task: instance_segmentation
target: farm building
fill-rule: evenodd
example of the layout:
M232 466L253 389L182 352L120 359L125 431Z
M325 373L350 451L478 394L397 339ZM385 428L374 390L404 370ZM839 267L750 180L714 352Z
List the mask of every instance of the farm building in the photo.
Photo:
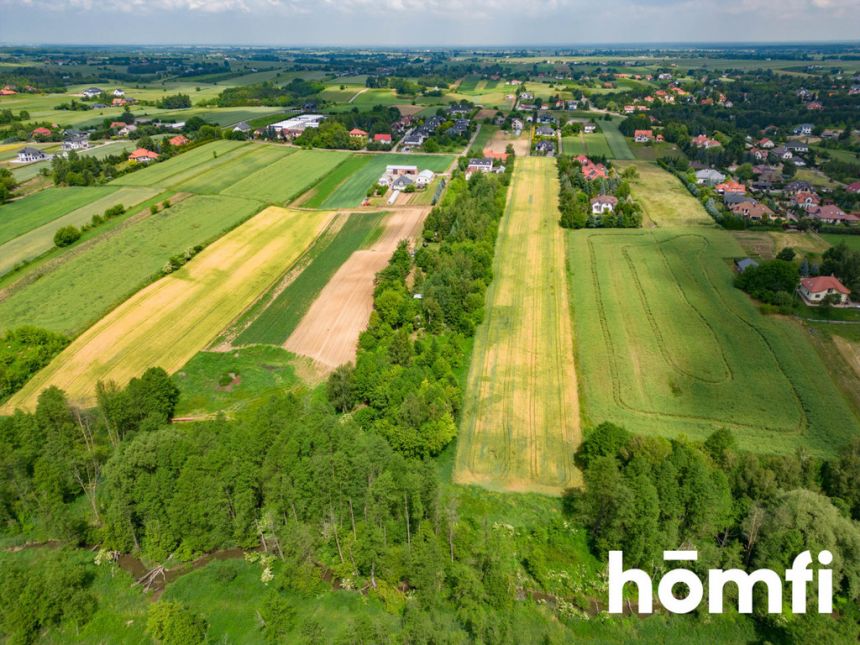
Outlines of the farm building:
M425 169L418 173L415 182L418 187L425 187L431 183L436 175L431 170Z
M19 162L26 163L39 161L43 161L49 159L49 156L42 151L36 148L28 146L18 151L17 155L17 159Z
M303 133L305 129L312 127L316 128L326 117L318 114L305 114L271 124L269 127L275 134L283 138L294 138Z
M591 208L593 214L602 214L607 212L612 213L618 201L616 197L609 195L599 195L591 200Z
M759 266L758 262L748 257L735 260L734 264L736 269L740 273L742 273L749 268L753 268Z
M807 304L818 305L828 296L835 296L838 300L838 304L847 304L850 294L850 290L846 287L834 276L819 276L815 277L802 278L798 291Z

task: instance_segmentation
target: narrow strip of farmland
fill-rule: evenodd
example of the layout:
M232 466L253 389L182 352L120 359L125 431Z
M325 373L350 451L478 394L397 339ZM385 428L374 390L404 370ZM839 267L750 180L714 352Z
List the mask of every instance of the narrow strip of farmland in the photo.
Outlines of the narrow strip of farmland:
M501 224L494 264L494 281L488 292L486 318L477 331L465 398L454 477L457 482L483 485L494 489L556 493L579 482L580 476L571 459L581 437L577 380L574 364L573 337L565 272L565 237L557 222L558 183L553 159L527 158L517 161L506 213Z
M385 229L380 239L367 249L354 252L341 266L321 292L284 345L286 349L298 354L310 357L324 368L333 369L340 365L354 360L359 336L366 327L373 307L373 290L375 277L388 263L401 239L414 239L419 235L429 208L403 208L389 213L383 222Z
M183 268L143 289L87 330L8 402L4 408L7 412L19 407L32 410L39 392L52 385L65 390L71 401L86 405L93 404L96 382L111 380L124 383L150 366L161 366L169 372L177 370L215 338L226 326L279 278L313 241L333 215L329 212L301 212L271 206L213 244Z

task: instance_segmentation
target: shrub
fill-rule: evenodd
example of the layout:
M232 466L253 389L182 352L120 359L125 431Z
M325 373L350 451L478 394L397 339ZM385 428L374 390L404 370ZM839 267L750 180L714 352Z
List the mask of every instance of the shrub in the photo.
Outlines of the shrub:
M57 230L54 236L54 244L60 248L69 246L81 238L81 231L77 228L71 225L69 226L63 227Z

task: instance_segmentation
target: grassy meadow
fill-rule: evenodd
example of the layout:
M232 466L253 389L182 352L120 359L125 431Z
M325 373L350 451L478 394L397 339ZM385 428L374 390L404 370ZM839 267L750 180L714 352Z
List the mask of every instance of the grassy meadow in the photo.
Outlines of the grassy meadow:
M310 245L331 217L331 213L296 211L270 207L212 244L186 265L135 294L88 329L8 401L6 411L16 407L33 408L39 393L46 387L54 385L64 390L71 400L87 405L94 404L96 382L110 380L123 384L149 367L159 366L172 373L179 369L216 337L224 328L281 276Z
M557 493L581 480L572 460L573 453L581 438L576 369L573 362L573 337L565 273L564 231L558 226L558 182L554 160L542 158L523 158L516 164L508 205L500 227L494 263L494 279L488 291L485 317L476 334L458 441L454 481L466 484L479 484L495 489Z
M66 261L34 282L14 291L0 302L0 329L8 329L30 323L63 334L75 335L97 320L117 304L132 294L160 271L170 257L198 244L209 242L254 214L260 207L257 202L242 199L200 195L188 198L155 215L150 215L115 235L109 236L79 253L70 253Z
M620 171L632 166L638 171L638 178L630 183L633 197L643 206L646 226L651 225L660 227L687 226L701 226L714 227L713 221L700 204L686 189L675 176L654 164L642 161L616 163Z
M602 131L593 133L580 133L576 135L562 138L562 153L568 155L578 155L583 154L589 156L603 156L609 158L614 156L612 151Z
M66 226L80 227L92 220L93 215L100 215L107 209L115 205L122 204L128 209L157 195L160 190L144 187L128 187L116 189L111 187L74 188L49 189L14 203L25 205L30 200L41 201L43 195L59 199L50 206L66 207L77 202L78 195L90 196L91 201L67 213L54 218L38 227L27 231L0 245L0 275L9 271L19 264L45 253L54 247L53 237L57 229ZM68 201L64 200L67 190L83 191L75 195L75 199ZM40 211L43 216L52 209L37 209L25 213L29 215ZM27 217L18 216L19 223ZM100 198L99 195L102 188L106 190Z
M197 175L207 171L216 166L230 163L236 158L245 153L249 143L240 141L224 140L219 140L198 147L167 160L118 178L113 181L111 185L148 186L155 186L166 187L179 185Z

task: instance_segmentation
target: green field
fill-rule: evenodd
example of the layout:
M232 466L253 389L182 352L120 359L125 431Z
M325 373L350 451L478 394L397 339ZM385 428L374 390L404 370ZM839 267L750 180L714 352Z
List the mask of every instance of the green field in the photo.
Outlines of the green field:
M67 206L80 200L79 195L90 196L88 203L67 213L63 214L0 245L0 276L20 263L34 258L54 247L53 237L57 229L66 226L81 226L89 223L94 215L101 215L106 209L118 204L130 208L157 195L160 190L143 187L128 187L116 189L111 187L91 188L52 188L20 201L19 205L32 200L38 201L44 194L55 199L57 206ZM74 199L63 201L71 195L66 191L83 191L73 195ZM104 196L98 197L101 191L107 191ZM46 209L42 208L42 214L47 213Z
M587 134L582 133L572 136L562 138L562 150L565 155L572 155L600 156L611 158L614 156L612 151L602 131Z
M633 165L637 170L639 177L631 182L631 191L634 197L642 206L649 224L659 226L714 226L713 220L705 211L700 203L692 196L675 176L654 164L642 161L620 162L616 164L620 171Z
M36 281L13 293L0 303L0 329L7 329L26 324L31 324L65 334L75 335L97 320L113 307L136 291L163 267L168 258L198 244L211 240L259 210L259 203L235 198L204 196L193 196L154 216L150 216L128 228L119 235L112 236L76 255Z
M290 201L305 191L349 157L351 153L339 151L300 150L242 179L225 190L221 194L280 204Z
M0 249L8 242L21 235L55 220L60 217L93 201L98 200L117 191L117 187L106 186L78 187L50 188L34 195L0 206Z
M227 163L213 166L176 186L177 190L203 194L218 194L249 175L267 167L286 156L295 152L295 148L269 144L261 144L242 148L243 154Z
M375 184L387 165L396 164L408 164L417 165L421 170L428 169L438 173L447 170L454 156L443 155L382 154L355 155L339 166L316 185L311 196L302 205L307 207L333 209L357 207L365 197L368 189Z
M111 185L154 186L175 186L215 167L228 163L245 153L245 148L251 145L245 142L226 140L222 140L206 144L167 160L118 178Z
M279 393L300 383L293 365L294 355L280 347L265 345L256 345L234 349L228 352L199 352L171 378L181 391L176 413L177 417L235 411L252 401L265 398L270 395ZM221 383L223 377L226 384Z
M577 365L580 372L589 376L582 379L584 418L594 424L609 420L637 432L702 439L722 426L735 430L740 446L753 451L789 453L802 446L822 455L831 455L860 430L857 420L828 375L823 362L798 327L762 315L746 295L733 287L729 259L743 254L729 233L699 228L644 232L581 232L569 234L569 255L576 336L590 341L578 344Z
M262 343L277 345L283 344L299 324L310 306L331 277L353 252L367 245L380 226L383 213L356 213L348 216L340 229L332 236L324 236L309 250L311 260L292 281L272 298L264 298L260 305L266 307L234 341L235 345Z
M471 147L483 150L488 143L499 129L499 127L495 125L482 124L480 124L480 129Z
M850 248L860 252L860 235L850 235L828 234L822 234L821 237L825 239L830 244L833 246L843 243Z
M613 117L611 121L600 120L600 127L612 152L612 158L616 159L627 160L635 158L628 145L627 141L618 128L618 125L622 119L621 117Z

